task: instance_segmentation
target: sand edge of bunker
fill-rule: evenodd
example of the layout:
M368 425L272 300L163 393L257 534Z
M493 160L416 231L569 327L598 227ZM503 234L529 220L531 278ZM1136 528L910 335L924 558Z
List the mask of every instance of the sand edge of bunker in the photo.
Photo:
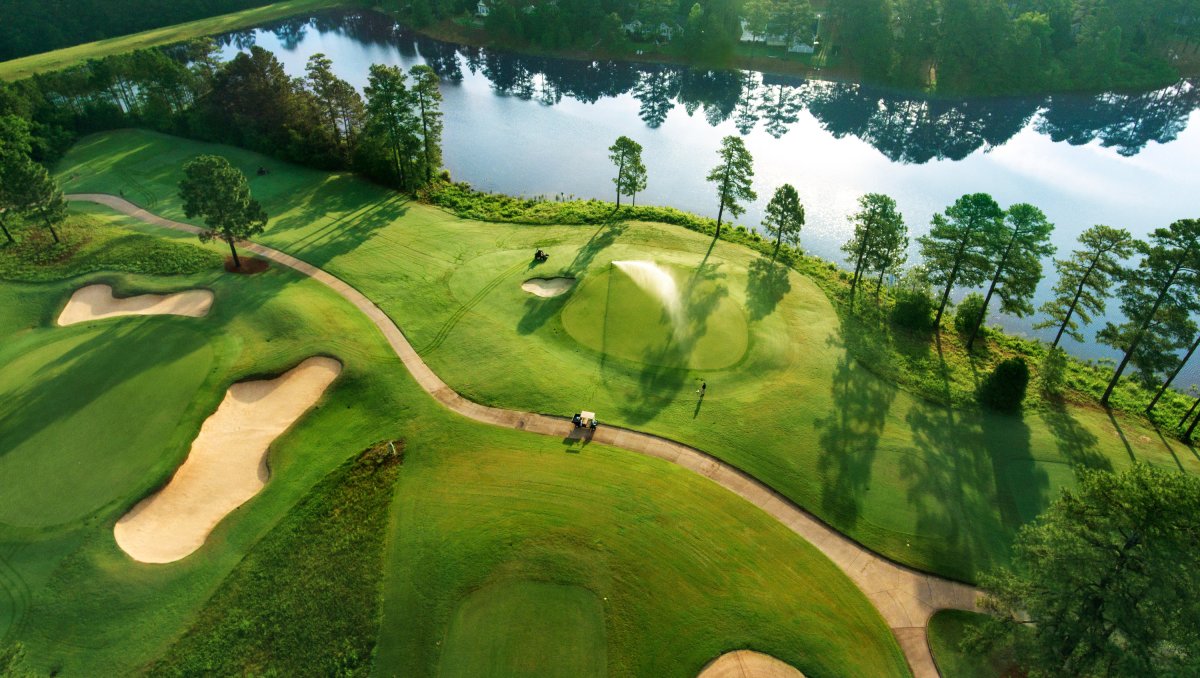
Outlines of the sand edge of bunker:
M577 279L573 277L560 276L547 278L541 277L536 277L525 280L521 286L522 290L539 297L548 298L556 297L564 294L574 287Z
M721 655L708 664L702 669L697 678L805 678L803 673L794 667L772 656L750 650L736 650Z
M83 322L130 315L172 315L202 317L208 313L214 300L214 292L206 289L195 289L166 294L143 294L126 297L118 297L113 294L113 288L107 284L100 283L86 285L76 290L67 301L55 322L61 327Z
M200 548L214 528L230 513L262 490L269 477L267 457L271 443L311 409L341 372L342 363L332 357L312 356L276 378L240 381L231 385L216 411L204 421L184 461L164 487L141 500L115 523L113 533L118 546L135 560L145 563L166 563L180 560Z

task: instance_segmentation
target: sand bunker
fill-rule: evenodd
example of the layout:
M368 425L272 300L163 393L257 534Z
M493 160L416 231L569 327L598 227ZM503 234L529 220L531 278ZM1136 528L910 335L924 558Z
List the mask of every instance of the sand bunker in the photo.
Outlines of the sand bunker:
M804 678L803 674L793 667L769 655L747 650L739 650L721 655L702 670L697 678Z
M533 278L526 281L522 284L522 290L540 297L553 297L561 295L568 291L575 284L575 279L567 277L557 277L553 278Z
M198 317L206 315L212 304L214 294L209 290L192 290L164 295L146 294L123 298L114 297L111 286L104 284L95 284L79 288L70 298L58 319L58 325L64 326L87 321L125 315L153 315L166 314Z
M315 403L341 371L341 363L331 358L314 356L276 379L242 382L232 385L217 410L204 422L187 458L164 488L144 499L115 524L114 533L118 545L136 560L148 563L165 563L182 559L202 546L208 535L226 515L251 498L263 487L269 475L266 460L269 445Z

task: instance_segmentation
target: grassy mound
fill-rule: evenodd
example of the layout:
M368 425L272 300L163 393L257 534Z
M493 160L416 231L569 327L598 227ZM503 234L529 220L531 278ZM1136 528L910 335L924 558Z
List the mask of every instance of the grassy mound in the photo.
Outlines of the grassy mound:
M365 675L370 666L378 628L379 586L388 507L400 468L402 449L386 443L378 444L331 473L260 542L256 544L199 613L189 631L146 673L158 676L193 675Z
M495 584L470 594L460 605L449 626L438 675L448 678L556 678L600 678L606 675L604 615L601 603L595 594L581 587L530 581L515 581Z
M679 306L672 308L617 267L610 267L588 278L571 296L562 310L562 322L569 335L599 354L662 367L698 370L713 370L726 368L738 362L745 354L748 337L747 322L740 306L731 301L718 282L710 278L694 280L690 272L670 267L662 269L664 274L671 277L670 298Z

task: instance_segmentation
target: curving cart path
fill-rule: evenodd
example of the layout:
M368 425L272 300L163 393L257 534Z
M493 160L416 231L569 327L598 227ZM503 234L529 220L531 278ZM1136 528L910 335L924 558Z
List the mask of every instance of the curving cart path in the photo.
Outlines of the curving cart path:
M895 636L916 678L938 678L938 674L926 638L926 626L931 615L939 609L950 608L978 611L979 591L973 587L901 566L878 555L846 537L755 478L695 448L661 437L605 424L590 436L593 441L666 460L706 477L765 511L825 554L857 584L877 608ZM283 252L252 242L243 242L241 247L283 266L287 266L328 286L368 316L376 325L420 386L438 401L455 412L479 422L561 438L580 436L568 418L488 407L463 398L427 366L393 320L357 289L327 272ZM68 200L97 203L156 226L195 233L203 229L159 217L122 198L106 194L68 194Z

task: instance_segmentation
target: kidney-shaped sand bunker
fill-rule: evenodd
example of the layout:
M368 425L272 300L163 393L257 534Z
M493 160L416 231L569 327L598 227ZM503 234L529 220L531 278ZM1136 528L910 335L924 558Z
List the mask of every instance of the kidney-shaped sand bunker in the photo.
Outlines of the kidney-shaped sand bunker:
M225 516L259 492L269 476L266 460L269 444L312 407L341 371L341 363L333 358L312 357L276 379L239 382L230 386L224 399L215 412L205 420L184 462L166 486L141 501L115 524L114 533L117 544L135 560L148 563L166 563L182 559L202 546L208 535Z
M94 284L80 288L74 292L60 314L57 323L62 326L94 320L127 315L180 315L196 317L205 316L211 307L214 295L210 290L191 290L169 294L146 294L121 298L115 297L111 286L104 284Z

